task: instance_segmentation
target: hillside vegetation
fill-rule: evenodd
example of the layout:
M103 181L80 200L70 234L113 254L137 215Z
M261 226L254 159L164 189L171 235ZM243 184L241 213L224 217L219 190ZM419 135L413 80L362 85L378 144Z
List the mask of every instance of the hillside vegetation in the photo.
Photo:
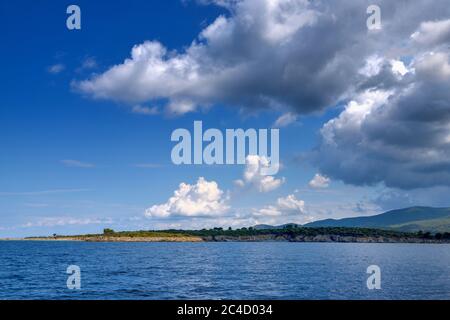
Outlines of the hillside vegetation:
M306 227L342 227L375 228L409 232L416 232L421 231L425 232L438 233L450 232L450 208L413 207L409 208L394 210L377 215L365 217L358 217L339 219L329 219L312 222L304 225Z
M132 242L156 242L167 241L174 242L178 241L182 242L215 241L281 241L304 242L412 242L416 243L427 242L450 242L450 233L439 233L435 234L419 232L413 233L401 232L390 230L363 228L333 227L320 227L316 228L308 227L300 227L292 225L288 225L283 228L269 229L244 228L236 229L225 229L219 228L196 230L170 230L156 231L148 230L116 232L110 229L105 229L103 234L93 234L70 236L37 237L27 238L31 240L65 240L111 242L117 241Z

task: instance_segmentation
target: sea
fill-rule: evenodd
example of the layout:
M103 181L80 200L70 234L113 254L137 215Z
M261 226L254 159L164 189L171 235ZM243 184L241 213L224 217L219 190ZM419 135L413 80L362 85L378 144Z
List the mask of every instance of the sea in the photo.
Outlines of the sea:
M173 299L350 299L354 300L379 299L450 299L450 244L310 243L276 242L206 242L198 243L180 242L176 243L156 242L143 243L129 242L114 243L58 241L0 241L0 299ZM374 281L374 269L377 273Z

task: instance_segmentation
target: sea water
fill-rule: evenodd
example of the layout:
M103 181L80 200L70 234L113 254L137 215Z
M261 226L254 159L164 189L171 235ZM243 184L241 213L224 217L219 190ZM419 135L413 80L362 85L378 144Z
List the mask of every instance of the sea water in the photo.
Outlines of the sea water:
M329 243L250 242L161 243L109 243L54 241L0 241L0 299L450 299L450 244L375 244ZM379 266L381 274L381 289L369 290L367 286L367 268L371 265ZM72 265L79 266L80 274L80 289L70 290L67 285L67 268Z

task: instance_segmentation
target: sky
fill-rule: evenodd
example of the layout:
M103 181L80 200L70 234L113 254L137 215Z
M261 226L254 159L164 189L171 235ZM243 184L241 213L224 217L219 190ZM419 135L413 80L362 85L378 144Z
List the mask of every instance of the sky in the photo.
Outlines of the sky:
M180 228L241 227L259 224L306 223L315 220L377 214L392 209L418 205L450 207L450 8L447 1L361 1L256 0L86 1L19 1L0 2L1 69L0 130L0 237L101 232L105 228L121 230ZM260 171L265 165L262 156L247 157L246 164L222 165L175 165L171 159L171 134L177 127L193 131L194 121L202 121L204 129L280 129L280 171L274 176L263 176ZM81 29L68 30L66 7L75 3L81 10ZM380 12L379 27L371 28L366 21L373 14L366 9L373 4L378 5Z

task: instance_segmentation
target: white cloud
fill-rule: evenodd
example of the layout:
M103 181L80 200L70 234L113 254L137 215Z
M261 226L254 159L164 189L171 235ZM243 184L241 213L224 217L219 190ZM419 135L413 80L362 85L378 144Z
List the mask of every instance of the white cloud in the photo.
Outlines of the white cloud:
M273 126L274 127L276 128L285 127L297 121L297 117L298 117L295 113L289 112L280 116L275 122Z
M329 178L318 173L317 173L309 183L309 186L314 189L327 188L329 185L330 180Z
M286 217L297 216L299 218L306 218L299 216L305 214L305 202L296 198L295 195L291 194L283 198L278 198L275 205L270 205L263 207L259 209L254 209L253 214L257 217ZM299 219L295 220L299 222ZM284 222L288 222L285 219Z
M137 114L148 115L155 115L159 114L159 111L157 107L149 107L138 105L136 105L132 107L132 112Z
M298 113L308 113L334 105L346 92L357 74L357 70L367 51L363 48L367 38L365 30L343 22L352 10L351 6L340 6L333 3L314 3L304 0L247 0L243 1L215 1L216 4L223 5L229 12L216 18L214 22L205 27L192 42L180 51L170 50L158 41L146 41L132 47L130 56L121 63L110 67L106 72L73 84L77 89L94 97L124 102L133 105L162 99L167 101L166 110L172 113L181 114L219 103L231 105L241 108L262 108L291 109ZM349 46L343 44L342 35L346 35Z
M227 204L227 197L224 196L224 192L220 189L215 181L208 181L201 177L200 177L196 184L181 183L178 188L166 203L152 206L145 211L145 215L148 217L165 218L173 216L204 217L219 216L226 212L229 208Z
M425 77L430 81L446 81L450 80L450 73L449 54L442 52L432 52L421 57L417 62L416 69L419 74Z
M198 64L193 58L186 54L177 56L168 57L167 49L162 46L159 42L153 41L147 41L142 44L133 46L131 53L131 58L124 61L124 63L113 67L104 73L92 79L77 84L82 91L90 93L95 97L100 98L111 98L115 100L119 100L137 103L164 97L181 95L179 93L189 89L198 77L197 73L199 68ZM184 113L192 109L185 106L189 104L188 98L184 103L180 103L180 110L177 112ZM173 99L171 104L176 104L171 108L176 109L177 99Z
M419 29L411 35L411 38L417 42L424 45L434 45L450 41L450 19L445 19L447 20L431 21L422 22Z
M264 175L261 173L264 168L269 168L269 160L265 157L261 157L257 155L248 155L246 158L246 164L243 176L243 178L235 181L235 184L238 186L243 187L247 185L256 188L260 192L268 192L276 189L284 183L285 179L283 178L277 179L270 175Z
M66 160L61 160L61 163L68 167L87 168L91 168L95 167L95 165L91 163L84 162L76 160L68 159L64 159Z
M338 1L272 0L213 1L203 0L224 6L228 11L203 29L196 38L179 51L171 50L158 41L145 41L133 47L129 58L103 73L73 84L82 92L94 97L124 102L131 106L165 100L165 108L168 113L183 114L216 104L253 110L267 108L299 115L320 111L330 107L345 105L344 111L323 126L319 145L313 161L318 170L331 178L358 185L368 185L380 183L400 188L412 188L449 184L450 124L449 91L450 69L449 58L450 25L448 0L436 0L431 7L428 0L418 0L407 10L403 10L401 1L380 0L379 4L387 14L383 16L383 32L370 35L365 27L365 5L363 1L353 1L344 4ZM281 183L270 177L260 184L275 187ZM278 124L289 123L291 116L281 116ZM245 178L236 182L239 186L249 182Z
M47 71L52 74L56 74L60 73L65 70L65 65L60 63L52 65L47 68Z
M383 15L384 32L376 36L368 34L365 26L365 3L360 1L343 4L335 1L280 0L244 0L240 1L214 0L199 0L206 4L214 3L227 9L227 13L218 17L201 31L198 36L181 50L171 50L158 41L145 41L132 47L131 56L103 73L73 84L81 91L93 97L120 101L130 105L143 104L155 101L166 101L164 108L167 112L180 115L216 104L228 105L249 110L268 108L284 111L289 110L276 121L275 126L282 126L291 123L296 115L311 113L343 103L366 89L368 85L379 86L386 90L394 84L391 79L383 79L380 73L387 62L391 62L391 75L399 81L410 72L400 59L406 57L415 59L420 49L434 45L445 48L450 38L450 25L448 0L435 0L431 9L429 1L418 0L413 7L403 10L399 1L380 0L379 6L390 15Z
M195 229L197 230L205 228L221 227L226 228L230 227L235 228L247 227L252 226L259 224L263 221L248 214L244 214L234 213L235 214L218 216L213 219L205 217L177 217L177 219L152 219L151 224L151 229Z
M399 76L403 76L409 72L408 68L406 67L402 61L393 59L390 61L392 70L393 73L399 75Z
M377 75L380 71L382 67L384 60L383 58L377 55L372 55L367 58L363 67L359 69L359 73L365 76L370 77Z
M179 217L175 220L167 219L154 219L151 227L159 229L171 228L194 229L198 229L216 227L222 227L226 228L230 226L234 228L248 227L260 224L266 224L277 225L287 223L304 223L309 222L314 219L305 213L305 202L298 199L293 195L289 195L285 197L278 198L274 205L269 205L259 208L234 208L229 210L225 214L216 216L213 220L208 217L193 217L189 216Z
M350 132L359 128L367 116L374 110L378 108L387 101L392 92L380 90L367 90L357 96L347 104L344 111L337 117L327 122L321 129L321 134L325 142L330 145L336 145L336 141L341 135L340 131ZM348 138L353 138L350 134Z

